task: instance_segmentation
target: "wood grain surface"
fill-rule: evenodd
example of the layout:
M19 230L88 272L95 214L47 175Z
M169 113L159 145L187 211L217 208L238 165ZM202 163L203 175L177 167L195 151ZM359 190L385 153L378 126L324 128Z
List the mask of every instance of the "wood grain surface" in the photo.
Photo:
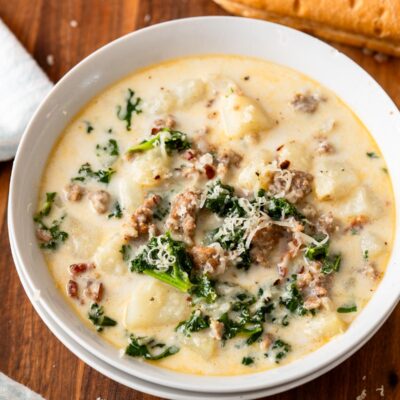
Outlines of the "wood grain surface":
M61 78L68 70L93 51L116 38L147 25L182 17L206 15L226 15L223 11L210 0L4 0L0 0L0 16L54 82ZM1 323L0 346L0 370L43 396L46 400L95 400L99 398L106 400L148 400L156 398L135 391L114 382L86 365L66 349L53 335L34 311L22 287L14 267L9 246L6 215L9 180L12 162L0 163L0 313ZM359 351L348 360L318 379L285 393L270 397L271 400L315 400L328 399L339 400L356 399L365 388L368 399L382 399L380 387L384 386L384 399L400 399L400 306L398 306L389 319L374 337ZM400 102L400 60L390 60L382 64L358 50L336 45L374 76L399 106ZM78 26L74 27L72 21L77 21ZM55 61L49 62L49 56Z

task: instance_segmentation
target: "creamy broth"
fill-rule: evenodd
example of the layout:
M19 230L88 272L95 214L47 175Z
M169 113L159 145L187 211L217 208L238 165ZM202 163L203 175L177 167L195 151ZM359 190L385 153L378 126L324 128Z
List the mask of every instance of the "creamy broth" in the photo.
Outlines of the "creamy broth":
M162 353L165 357L150 362L172 370L205 375L230 375L250 373L283 365L303 356L344 332L372 296L384 273L392 245L394 225L394 204L390 180L382 155L366 129L345 104L327 89L293 70L260 60L233 56L206 56L174 60L139 71L112 86L90 102L68 126L56 145L44 171L36 216L38 240L56 285L89 329L98 329L101 337L135 357L149 359Z

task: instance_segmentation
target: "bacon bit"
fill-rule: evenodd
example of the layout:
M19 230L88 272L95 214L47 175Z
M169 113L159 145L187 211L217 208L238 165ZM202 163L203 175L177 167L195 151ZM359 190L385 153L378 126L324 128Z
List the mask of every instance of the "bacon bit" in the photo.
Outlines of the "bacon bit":
M153 127L151 131L151 135L155 135L162 129L160 128L159 128Z
M84 292L85 296L93 300L94 301L101 301L101 300L103 296L103 285L101 282L88 280L86 288Z
M189 161L192 160L196 157L196 153L192 150L187 150L183 155L184 158Z
M266 334L260 343L260 347L262 351L264 351L268 350L272 343L272 339L270 335L268 334Z
M216 171L215 173L215 168L211 165L210 164L206 164L204 167L206 175L208 179L212 179L215 177Z
M224 324L216 320L214 320L212 319L210 323L211 335L211 336L217 340L222 340L222 337L224 329Z
M39 240L44 243L45 243L49 242L52 238L52 237L49 231L39 228L37 228L36 231L36 235Z
M277 149L276 147L276 151L278 151L282 150L282 149L284 146L284 144L280 145Z
M77 282L73 280L69 280L66 287L67 295L72 298L78 298L78 286Z
M156 175L154 178L155 180L159 180L160 179L160 175Z
M206 107L209 108L212 106L215 100L216 99L209 99L206 104Z
M77 263L75 264L71 264L69 268L70 274L74 276L81 274L89 270L94 269L95 269L95 265L92 263Z
M288 169L290 165L290 161L289 160L285 160L281 162L279 166L280 166L281 169Z

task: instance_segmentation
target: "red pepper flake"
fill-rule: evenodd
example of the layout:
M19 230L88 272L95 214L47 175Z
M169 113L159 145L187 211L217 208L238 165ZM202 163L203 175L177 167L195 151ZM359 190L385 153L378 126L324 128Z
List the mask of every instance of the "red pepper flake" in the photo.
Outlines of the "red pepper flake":
M212 179L214 178L216 173L215 174L215 169L212 165L208 164L207 163L204 167L206 175L208 179Z
M161 129L157 127L153 127L151 131L151 135L156 135Z
M69 297L74 298L78 298L78 286L77 282L73 280L69 280L67 284L66 290Z
M290 165L290 161L289 160L285 160L280 163L280 168L283 169L288 169Z
M75 264L71 264L69 268L70 274L74 275L78 275L85 272L90 269L94 269L95 268L94 264L90 263L79 263Z

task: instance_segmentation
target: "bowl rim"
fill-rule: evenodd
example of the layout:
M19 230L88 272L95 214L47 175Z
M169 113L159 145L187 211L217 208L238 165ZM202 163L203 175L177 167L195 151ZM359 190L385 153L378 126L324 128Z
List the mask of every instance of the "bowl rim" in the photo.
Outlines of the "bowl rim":
M128 372L144 380L149 380L158 384L184 390L225 393L239 391L255 390L288 384L307 376L315 377L327 371L342 362L362 346L383 323L400 299L400 289L386 279L389 270L393 270L395 261L393 255L397 247L399 235L396 235L393 251L385 275L372 299L348 330L341 335L342 340L335 338L321 348L287 365L274 369L247 375L212 377L205 377L175 372L152 366L148 368L139 363L130 362L131 368ZM244 18L211 16L188 18L165 22L130 33L102 47L84 59L67 73L54 87L41 104L32 118L25 131L15 159L11 178L9 200L9 234L15 241L15 252L21 260L21 265L27 277L28 284L35 290L35 283L27 268L29 257L22 239L21 232L22 228L18 223L17 215L21 210L15 207L20 188L18 179L25 169L24 156L32 150L31 143L35 134L35 125L41 120L45 121L46 114L56 93L63 91L70 81L77 77L84 66L97 62L97 58L106 56L109 51L128 42L143 40L143 36L162 32L202 25L223 25L230 28L242 26L270 31L277 30L291 38L297 39L308 49L313 49L325 56L331 55L337 66L345 66L359 81L363 82L381 101L384 109L391 111L391 123L400 128L400 114L392 101L375 80L353 61L329 45L304 33L274 23ZM59 326L80 345L87 349L95 356L106 361L110 365L121 370L126 368L115 349L115 357L110 357L102 352L99 347L92 346L81 332L74 332L53 309L48 300L42 296L40 304ZM368 325L368 329L358 327L356 335L353 326L368 309L381 310ZM387 283L389 290L378 298L386 303L377 308L378 293L382 293L383 282ZM395 191L396 205L400 204L396 182L393 178L393 184ZM395 176L394 168L389 168L391 175ZM396 232L400 228L397 217ZM280 377L272 372L280 370ZM335 345L339 342L344 346L340 348ZM350 340L350 330L354 337ZM274 379L267 379L272 375ZM307 367L303 367L308 361Z

